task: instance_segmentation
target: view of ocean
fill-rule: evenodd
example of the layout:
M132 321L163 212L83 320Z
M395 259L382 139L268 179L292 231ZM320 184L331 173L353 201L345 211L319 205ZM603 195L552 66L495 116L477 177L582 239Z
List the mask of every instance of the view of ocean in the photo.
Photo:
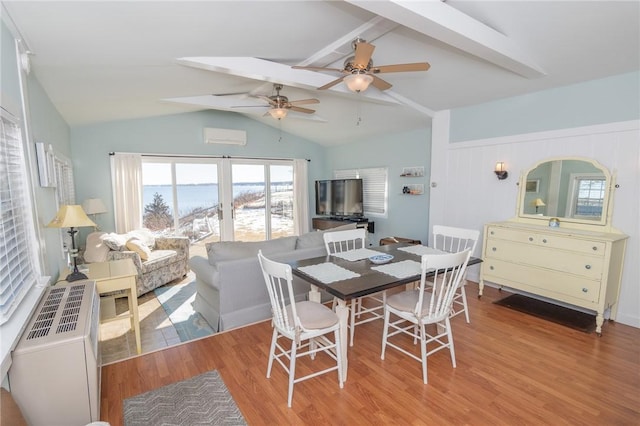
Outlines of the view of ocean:
M190 184L188 185L177 185L179 212L180 215L184 215L198 207L214 207L218 202L218 184ZM155 193L159 193L170 208L172 204L172 185L145 185L143 188L143 207L152 202ZM233 194L234 198L242 193L249 192L259 192L264 191L264 185L257 183L242 183L233 185ZM285 183L285 185L291 188L292 183Z

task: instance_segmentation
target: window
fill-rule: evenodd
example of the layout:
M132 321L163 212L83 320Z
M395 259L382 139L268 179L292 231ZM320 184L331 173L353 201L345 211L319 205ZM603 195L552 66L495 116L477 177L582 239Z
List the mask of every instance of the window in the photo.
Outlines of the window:
M388 199L387 195L388 179L388 168L365 168L359 169L334 170L334 178L338 179L357 178L363 179L363 191L364 211L365 215L383 217L387 217L387 205Z
M570 212L569 216L575 218L600 220L602 214L603 204L606 185L606 181L601 174L572 174L572 195L571 199Z
M29 181L26 166L21 131L18 121L3 109L2 112L0 134L0 202L1 206L0 215L0 324L5 323L28 291L39 280L39 262L30 197Z

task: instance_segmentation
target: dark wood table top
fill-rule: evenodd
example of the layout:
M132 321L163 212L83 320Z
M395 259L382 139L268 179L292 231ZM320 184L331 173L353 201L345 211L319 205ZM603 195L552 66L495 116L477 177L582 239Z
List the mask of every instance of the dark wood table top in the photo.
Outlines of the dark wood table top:
M334 256L328 255L319 257L288 262L292 267L293 274L326 291L332 295L346 301L375 293L398 286L420 280L420 274L400 279L390 275L370 269L377 265L366 259L355 261L350 261ZM299 270L300 267L320 264L330 262L361 275L360 277L337 281L328 284L321 282ZM413 245L406 243L400 243L368 248L372 250L393 255L394 257L390 263L406 260L420 261L422 257L397 249ZM482 262L479 258L471 257L467 265L473 265Z

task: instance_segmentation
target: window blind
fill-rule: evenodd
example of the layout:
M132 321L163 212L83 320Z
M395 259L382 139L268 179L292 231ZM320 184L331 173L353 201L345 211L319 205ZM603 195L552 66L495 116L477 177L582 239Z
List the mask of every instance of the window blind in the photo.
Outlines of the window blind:
M36 240L33 230L32 212L30 208L28 180L21 134L21 129L15 120L2 110L0 134L0 286L0 324L6 322L31 286L35 284L38 276L35 268L38 261L34 245Z
M387 212L387 202L388 198L387 194L388 168L364 168L360 169L356 169L334 170L334 178L338 179L361 178L363 181L363 205L365 215L369 215L386 216Z

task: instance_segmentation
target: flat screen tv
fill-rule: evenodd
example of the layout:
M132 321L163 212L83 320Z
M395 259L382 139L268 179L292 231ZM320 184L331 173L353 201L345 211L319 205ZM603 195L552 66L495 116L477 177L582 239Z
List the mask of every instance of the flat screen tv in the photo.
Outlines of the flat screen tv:
M332 180L318 180L315 184L316 208L316 214L319 215L337 217L359 217L363 216L363 183L362 179L334 179Z

